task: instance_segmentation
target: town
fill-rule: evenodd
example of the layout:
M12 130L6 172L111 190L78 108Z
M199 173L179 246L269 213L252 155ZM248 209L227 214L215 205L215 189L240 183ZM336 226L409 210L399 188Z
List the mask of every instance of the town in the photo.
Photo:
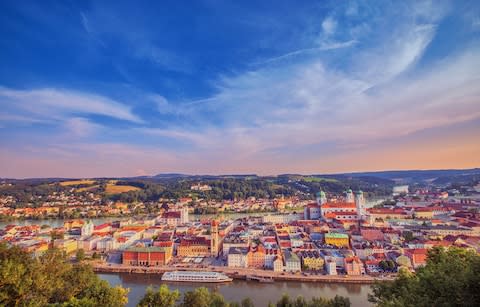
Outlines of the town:
M212 202L220 209L209 215L194 215L200 206L207 206L207 202L201 199L192 207L193 198L183 197L175 201L157 203L154 211L138 216L134 215L97 222L91 212L97 207L122 216L136 209L130 204L115 202L102 206L92 193L92 203L78 211L82 218L65 219L62 226L50 226L46 223L18 225L8 222L0 231L0 240L19 246L39 256L50 248L57 248L74 258L91 259L96 271L113 272L138 272L149 273L188 269L221 271L234 277L250 278L265 281L284 279L318 280L328 278L349 278L353 281L392 277L402 267L412 271L425 265L428 249L437 246L449 247L455 246L480 252L480 185L467 186L468 196L453 190L420 188L412 190L406 185L393 187L389 200L375 203L368 202L363 191L348 189L341 193L317 191L314 199L300 199L296 196L257 200L253 196L243 200ZM10 198L2 198L2 214L28 214L28 210L47 210L41 208L62 208L53 206L13 209L4 205L14 201ZM71 201L68 197L53 194L47 201ZM191 190L210 189L207 184L197 184ZM245 213L237 216L231 212Z

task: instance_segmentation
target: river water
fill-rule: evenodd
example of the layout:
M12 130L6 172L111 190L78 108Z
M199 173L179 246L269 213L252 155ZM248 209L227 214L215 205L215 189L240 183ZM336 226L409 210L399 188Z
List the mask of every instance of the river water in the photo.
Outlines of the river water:
M256 307L266 307L270 301L275 303L279 300L283 293L287 293L291 298L295 298L300 295L306 298L317 297L333 298L336 295L348 297L354 307L373 306L367 300L370 289L370 285L351 284L285 282L262 283L251 281L234 280L233 282L221 284L203 284L181 283L167 283L171 290L177 289L182 293L193 290L197 287L205 286L211 290L215 290L222 294L227 301L235 301L239 302L246 297L250 297ZM120 285L131 290L128 295L129 302L127 306L135 306L143 296L148 286L151 285L157 288L161 285L160 275L150 275L121 273L119 274L103 274L97 274L101 278L107 281L112 285Z

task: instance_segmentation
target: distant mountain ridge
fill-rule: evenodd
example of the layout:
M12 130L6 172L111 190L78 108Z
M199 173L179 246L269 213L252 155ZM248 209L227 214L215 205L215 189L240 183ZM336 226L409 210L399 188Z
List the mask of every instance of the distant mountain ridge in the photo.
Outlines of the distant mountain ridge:
M408 182L415 181L435 180L439 178L455 176L455 177L464 176L480 176L480 168L473 168L471 169L460 169L414 170L394 170L384 171L362 172L343 173L331 174L280 174L276 176L261 176L254 174L236 174L214 175L197 175L178 173L161 173L151 176L114 177L96 177L91 179L113 179L132 180L136 179L153 180L194 179L200 180L234 178L240 179L257 178L282 177L295 179L305 177L341 178L344 177L356 178L365 177L370 177ZM79 178L61 178L57 177L51 178L46 177L44 178L30 178L20 179L0 178L3 181L40 181L44 180L57 181L75 179Z

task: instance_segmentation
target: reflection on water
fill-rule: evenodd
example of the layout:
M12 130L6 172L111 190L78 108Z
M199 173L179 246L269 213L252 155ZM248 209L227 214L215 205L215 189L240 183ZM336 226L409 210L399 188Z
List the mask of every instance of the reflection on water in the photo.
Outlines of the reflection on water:
M229 301L240 301L247 296L250 297L257 307L267 306L269 302L275 302L280 298L283 293L288 293L292 298L301 295L307 298L318 296L331 298L337 295L349 297L353 306L372 306L366 299L370 290L369 285L349 284L315 283L283 282L264 283L241 281L236 280L232 282L224 284L202 284L180 283L168 283L170 289L177 289L182 293L193 290L200 286L204 286L212 290L218 291ZM135 306L144 294L146 288L150 285L157 287L162 283L159 275L127 274L98 274L100 278L106 280L113 285L120 285L130 289L128 306Z

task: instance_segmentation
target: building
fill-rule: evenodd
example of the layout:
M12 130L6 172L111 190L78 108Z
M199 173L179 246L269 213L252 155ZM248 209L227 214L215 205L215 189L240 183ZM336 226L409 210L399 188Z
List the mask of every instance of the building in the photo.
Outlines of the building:
M345 202L348 203L354 203L354 195L351 189L348 189L345 193Z
M178 245L177 250L177 255L183 257L191 257L206 256L210 256L210 240L207 240L203 237L193 237L189 238L183 238Z
M320 205L313 203L314 204L309 204L304 207L304 219L309 220L316 220L320 218L321 216L321 212Z
M347 234L339 233L325 233L325 234L324 238L325 244L332 245L339 247L349 247L349 237Z
M210 248L211 254L213 257L217 257L219 253L219 237L218 226L219 224L217 220L212 220L211 225L211 238L210 242L211 246Z
M285 271L292 272L296 272L301 271L301 261L299 257L294 253L288 250L287 249L284 253L285 261Z
M284 266L282 258L279 254L278 256L276 256L273 262L273 271L276 272L280 272L284 271Z
M64 251L68 254L77 250L78 244L76 240L70 239L55 239L53 245L54 247Z
M337 267L336 262L331 260L327 260L326 262L325 260L325 269L328 275L337 275Z
M329 213L335 213L352 214L356 214L357 210L356 211L356 206L354 202L328 202L321 205L321 216L323 219L328 218L325 216Z
M362 269L363 264L359 258L357 257L347 257L344 259L345 263L344 265L347 275L362 275L363 270Z
M87 222L82 225L81 230L81 236L91 236L93 233L94 229L94 225L92 221L90 220L87 221Z
M399 186L394 186L393 189L393 196L397 196L401 194L408 194L409 192L409 186L407 185L403 185Z
M249 248L233 247L228 251L228 255L227 262L228 267L234 267L247 268L248 266L248 256Z
M222 243L222 252L224 256L226 256L231 247L246 247L248 248L250 244L250 241L248 237L242 237L234 235L230 235L230 236L224 238L223 242Z
M405 256L409 257L409 258L414 269L416 269L422 266L426 265L427 253L427 249L407 249L403 252L405 252Z
M363 193L361 190L360 190L355 193L355 201L356 209L358 217L358 220L362 220L366 213L365 212L365 201Z
M139 266L159 266L167 264L171 258L171 248L159 247L158 245L153 247L135 247L126 249L122 253L122 265Z
M266 256L265 249L262 244L257 246L252 248L251 248L248 254L248 265L249 267L263 269L265 266L265 260Z
M327 202L327 200L326 195L324 191L321 191L317 193L316 196L317 205L320 206Z
M302 264L302 266L304 270L322 270L324 266L325 261L324 260L320 255L318 251L314 250L310 251L302 251L296 254L301 258Z

